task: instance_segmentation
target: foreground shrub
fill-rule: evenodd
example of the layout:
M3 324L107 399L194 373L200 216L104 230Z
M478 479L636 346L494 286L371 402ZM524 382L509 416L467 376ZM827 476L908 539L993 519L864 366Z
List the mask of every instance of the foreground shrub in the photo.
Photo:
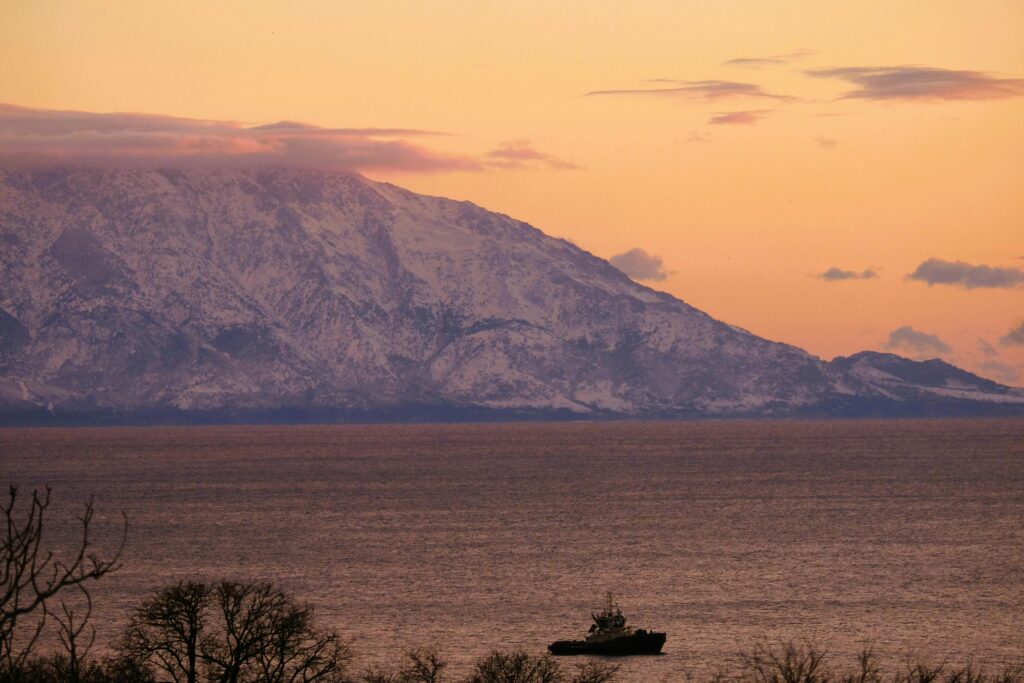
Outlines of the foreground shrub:
M780 646L769 646L759 643L750 653L741 653L744 669L743 677L756 683L828 683L833 679L824 667L826 656L825 652L810 646L799 646L792 643L787 643Z
M558 662L549 655L534 656L520 650L507 654L496 651L476 663L475 670L468 683L563 683L566 679Z
M82 663L76 668L67 655L62 654L49 657L31 657L18 666L0 671L0 683L155 683L156 679L146 665L117 657L94 660Z
M597 662L591 662L577 667L577 671L573 678L573 683L611 683L617 679L618 666Z
M721 673L714 679L720 683L732 682L737 683L1024 683L1024 661L1008 664L994 671L968 664L958 667L917 662L889 673L884 674L872 649L865 649L858 653L854 670L834 670L829 664L824 650L811 645L788 642L774 645L758 644L752 651L740 653L741 670L735 674Z
M404 666L398 670L384 667L378 667L367 669L359 679L360 683L441 683L444 679L441 672L449 665L431 648L420 648L406 653Z
M466 683L612 683L616 678L618 667L601 662L590 662L576 667L576 674L569 678L558 661L549 655L534 656L520 650L509 653L494 652L476 663L474 671Z

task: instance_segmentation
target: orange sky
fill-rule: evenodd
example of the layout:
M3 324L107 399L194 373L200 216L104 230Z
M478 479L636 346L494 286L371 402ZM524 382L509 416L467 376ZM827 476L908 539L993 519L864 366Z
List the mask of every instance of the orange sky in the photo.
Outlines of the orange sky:
M723 320L826 357L885 347L891 331L907 326L941 340L948 352L919 336L920 347L895 347L903 355L942 357L987 376L1024 385L1024 345L999 341L1024 321L1024 239L1024 81L1024 2L1009 1L797 1L677 0L670 2L419 2L49 2L0 3L0 102L40 109L146 113L264 125L284 119L331 127L411 128L450 133L413 139L418 147L474 160L475 170L423 172L381 167L365 174L424 192L469 200L522 219L606 258L637 247L662 259L665 279L648 281ZM991 266L999 286L930 285L905 278L927 259ZM832 267L876 277L828 282L817 276ZM965 284L991 283L980 270L959 266ZM656 89L674 92L584 95L594 91ZM865 67L862 71L811 75L807 71Z

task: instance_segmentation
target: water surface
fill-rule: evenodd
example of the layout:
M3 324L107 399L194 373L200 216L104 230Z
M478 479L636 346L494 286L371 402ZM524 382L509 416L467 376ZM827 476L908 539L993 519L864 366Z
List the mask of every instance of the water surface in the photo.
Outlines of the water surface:
M352 639L361 666L397 659L404 648L435 644L460 674L491 649L523 648L540 654L552 639L581 636L606 590L613 588L632 623L669 632L664 656L622 660L622 681L678 681L686 672L707 673L759 639L809 639L843 657L869 641L886 656L993 662L1024 655L1024 420L750 422L153 428L0 430L0 479L27 487L50 484L56 499L51 519L69 519L90 494L98 501L100 539L113 537L119 509L129 514L130 529L124 569L96 586L100 639L109 642L125 611L150 591L180 577L270 579L317 606L321 619Z

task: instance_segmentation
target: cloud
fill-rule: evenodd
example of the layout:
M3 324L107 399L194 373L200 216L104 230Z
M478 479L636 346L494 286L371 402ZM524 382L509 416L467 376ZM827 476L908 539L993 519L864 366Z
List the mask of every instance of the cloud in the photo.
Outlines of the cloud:
M1016 267L997 267L985 265L975 265L960 261L948 261L932 258L921 263L913 273L907 275L907 279L926 282L930 286L939 284L948 285L958 285L968 289L985 288L1012 288L1024 284L1024 270Z
M749 83L715 80L696 81L661 79L653 79L651 83L671 84L671 87L588 91L584 96L650 96L709 101L738 98L758 98L780 100L791 100L792 98L766 92L758 85Z
M1003 345L1017 345L1024 346L1024 321L1020 324L1006 333L999 341Z
M979 71L953 70L922 66L893 66L889 67L852 67L806 70L809 76L840 79L859 87L844 94L842 98L853 99L924 101L971 100L1000 99L1024 95L1024 79L999 77Z
M707 123L711 124L753 125L766 116L771 110L745 110L747 111L725 112L716 113Z
M833 149L837 145L837 141L835 139L820 137L816 137L814 140L817 145L825 149Z
M910 326L903 326L890 332L888 339L884 346L887 349L905 349L920 353L947 353L951 351L950 347L937 336L915 330Z
M831 267L816 277L826 281L837 281L861 279L873 279L877 277L877 273L872 269L866 269L860 272L840 269L836 267Z
M799 50L790 53L760 57L747 57L730 59L721 64L728 66L736 66L752 68L758 68L762 67L784 65L814 54L812 51L803 50Z
M705 133L697 131L693 131L686 140L687 143L708 143L712 142L711 136Z
M431 131L397 128L326 128L290 121L252 126L233 121L206 120L135 113L98 113L35 109L0 103L0 165L26 166L55 164L117 166L209 166L268 165L297 166L350 171L385 170L428 172L483 169L483 165L473 158L440 153L406 140L440 135Z
M1017 380L1020 376L1019 370L1013 366L996 360L990 360L980 364L980 369L991 378L997 381L1009 383Z
M990 358L998 356L999 354L998 350L981 337L977 341L977 348L983 355Z
M511 140L486 154L491 165L505 169L517 169L540 166L556 170L573 170L582 168L576 164L537 150L532 147L529 140Z
M662 281L666 279L668 274L664 269L662 259L639 248L633 248L623 253L612 256L609 261L612 265L633 279L640 280Z

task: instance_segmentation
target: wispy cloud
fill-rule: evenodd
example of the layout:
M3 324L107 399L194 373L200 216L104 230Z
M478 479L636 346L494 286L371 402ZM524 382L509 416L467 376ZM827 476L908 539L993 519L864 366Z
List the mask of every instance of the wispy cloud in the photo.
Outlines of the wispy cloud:
M648 96L710 101L740 98L757 98L783 101L793 99L789 97L766 92L758 84L731 81L713 80L695 81L660 79L653 79L651 83L665 84L666 87L607 90L590 91L584 96Z
M862 271L856 271L846 270L835 267L831 267L816 277L826 281L863 280L877 278L877 273L872 269L866 269Z
M1000 344L1009 346L1013 345L1018 346L1024 346L1024 322L1021 322L1018 326L1008 331L1007 334L1000 338Z
M111 166L207 166L266 165L303 166L337 170L393 170L423 172L484 169L483 163L473 158L442 153L407 140L440 135L430 131L401 128L324 128L288 120L262 125L247 125L233 121L205 120L136 113L100 113L35 109L0 103L0 163L5 165L76 164Z
M1009 383L1014 382L1020 377L1020 373L1017 368L1009 364L996 360L988 360L980 364L980 368L983 373L996 381Z
M968 289L985 288L1012 288L1024 284L1024 270L1016 267L997 267L985 265L976 265L960 261L948 261L932 258L920 264L913 273L907 274L907 279L926 282L929 286L936 285L957 285Z
M952 349L937 336L916 330L910 326L903 326L890 332L888 339L884 345L886 349L895 350L908 350L918 353L949 353Z
M956 70L914 65L908 66L866 67L849 67L806 70L809 76L840 79L859 87L844 94L843 98L855 99L925 101L1001 99L1024 95L1024 78L1004 78L978 71Z
M666 279L668 275L663 266L663 261L661 257L651 254L639 248L633 248L623 253L612 256L609 260L611 264L630 277L637 280L643 280L660 281Z
M837 140L829 138L821 137L815 137L814 140L816 144L824 149L834 149L837 144Z
M772 110L743 110L745 111L725 112L716 113L708 122L709 124L720 125L751 125L755 124L767 115Z
M573 170L581 168L579 165L538 150L532 146L529 140L512 140L487 153L487 158L490 164L505 169L514 169L544 167L556 170Z
M977 349L986 357L995 357L999 355L999 351L984 339L980 338L977 341Z
M721 64L728 66L738 66L742 67L755 68L784 65L794 62L814 54L814 52L806 50L798 50L790 53L758 57L745 57L730 59Z

